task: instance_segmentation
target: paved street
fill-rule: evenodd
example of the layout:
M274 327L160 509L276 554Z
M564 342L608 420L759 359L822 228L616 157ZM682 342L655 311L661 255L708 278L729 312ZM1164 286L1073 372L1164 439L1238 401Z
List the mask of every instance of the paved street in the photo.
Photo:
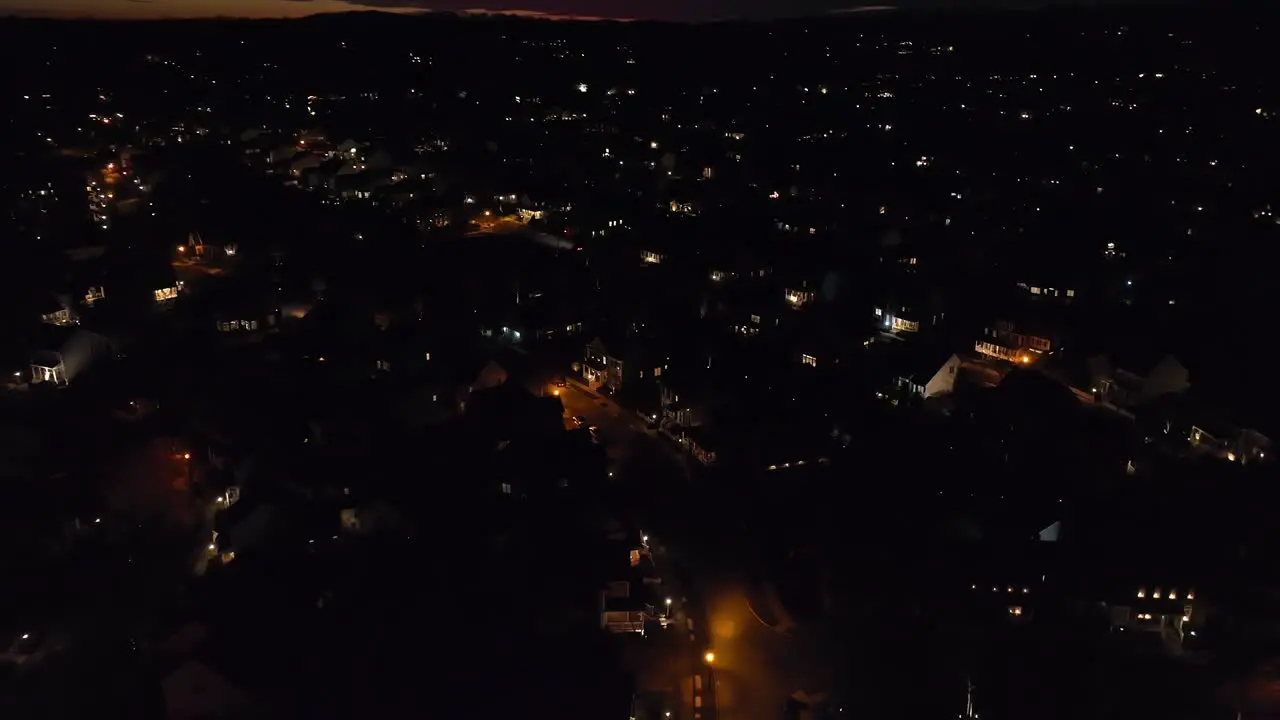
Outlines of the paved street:
M703 705L697 716L725 720L779 720L786 698L797 691L820 692L829 684L825 662L820 662L820 629L791 626L781 608L771 603L768 593L744 580L751 558L742 557L744 545L735 538L740 529L735 505L716 490L709 490L693 479L679 449L669 440L645 429L645 421L604 397L572 384L558 389L569 428L575 415L598 427L618 482L651 538L656 562L665 575L673 575L689 601L684 610L694 621L694 638L691 648L696 666L702 667ZM701 655L709 648L715 655L709 672ZM681 686L685 701L696 687Z

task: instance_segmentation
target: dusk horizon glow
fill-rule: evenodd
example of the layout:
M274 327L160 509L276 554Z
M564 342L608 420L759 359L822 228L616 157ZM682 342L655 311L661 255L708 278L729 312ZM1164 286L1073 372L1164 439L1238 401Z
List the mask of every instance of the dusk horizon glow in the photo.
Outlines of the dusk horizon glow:
M784 4L769 0L655 0L647 3L634 0L507 0L511 4L487 3L478 8L474 2L442 0L45 0L36 4L29 0L0 0L0 16L134 20L154 19L241 18L264 19L299 18L320 14L359 11L377 11L408 14L437 11L465 14L499 14L546 19L620 21L637 20L700 21L737 18L758 19L883 11L896 9L935 8L957 9L997 7L1006 4L987 0L900 0L894 3L858 3L847 0L801 0ZM1035 5L1069 6L1098 5L1084 0L1046 0ZM1141 2L1102 2L1106 4L1165 4L1160 0Z

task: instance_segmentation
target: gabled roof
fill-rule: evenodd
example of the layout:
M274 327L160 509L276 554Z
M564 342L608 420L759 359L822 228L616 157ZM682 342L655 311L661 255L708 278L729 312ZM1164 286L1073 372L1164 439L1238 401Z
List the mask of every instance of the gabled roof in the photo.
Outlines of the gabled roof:
M948 346L915 342L909 342L893 347L894 356L891 361L895 376L904 378L919 384L926 384L955 354Z

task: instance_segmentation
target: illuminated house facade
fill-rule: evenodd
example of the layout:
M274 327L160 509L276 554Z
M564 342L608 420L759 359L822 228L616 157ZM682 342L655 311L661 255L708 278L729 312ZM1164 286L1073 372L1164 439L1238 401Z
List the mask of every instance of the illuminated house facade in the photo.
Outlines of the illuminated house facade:
M30 363L31 384L50 383L57 386L66 386L93 363L98 358L108 356L111 352L110 342L102 336L74 327L45 325L33 346Z
M895 336L911 333L917 333L940 326L945 320L946 316L940 298L931 296L923 299L913 300L887 300L875 306L872 310L878 330L882 333Z
M1020 282L1016 285L1021 291L1034 298L1062 301L1063 302L1070 302L1076 298L1076 290L1072 288L1052 287L1041 285L1032 284L1024 282Z
M1153 584L1136 587L1127 599L1117 599L1108 604L1112 629L1157 633L1174 637L1180 642L1188 635L1194 635L1196 625L1203 620L1197 612L1197 597L1195 587Z
M1055 346L1054 340L1046 335L1027 332L1008 321L997 321L992 327L984 328L982 337L975 342L975 351L986 356L1017 364L1030 364L1043 354L1051 353Z
M52 325L63 326L72 325L75 321L68 307L58 305L50 308L47 312L42 313L41 318L42 322Z
M628 367L622 356L616 354L607 347L602 339L598 337L586 345L582 367L582 376L591 388L605 387L612 392L617 392L622 388Z
M798 309L810 304L816 299L816 293L803 286L799 288L788 288L784 290L784 297L786 301L790 306Z

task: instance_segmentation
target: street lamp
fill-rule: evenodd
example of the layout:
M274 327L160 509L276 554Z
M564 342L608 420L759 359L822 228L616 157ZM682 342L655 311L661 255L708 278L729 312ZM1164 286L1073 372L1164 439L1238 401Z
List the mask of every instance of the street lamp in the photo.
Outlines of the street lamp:
M707 664L714 664L716 658L715 653L711 651L707 651L704 655L704 659Z
M673 599L670 597L665 598L666 614L667 617L670 617L670 612Z

